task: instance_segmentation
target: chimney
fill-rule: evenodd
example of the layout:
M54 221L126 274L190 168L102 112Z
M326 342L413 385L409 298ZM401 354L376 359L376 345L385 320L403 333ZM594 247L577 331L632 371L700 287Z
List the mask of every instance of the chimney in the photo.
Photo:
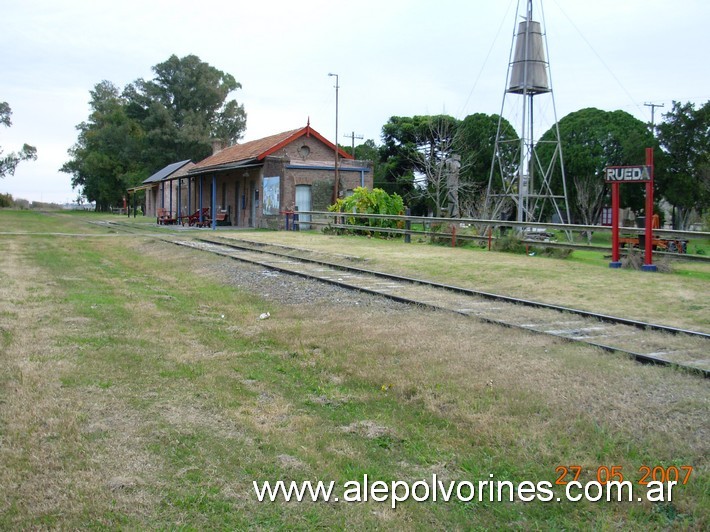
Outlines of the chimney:
M214 155L220 152L224 148L223 141L223 140L215 138L214 137L211 141L212 151L212 155Z

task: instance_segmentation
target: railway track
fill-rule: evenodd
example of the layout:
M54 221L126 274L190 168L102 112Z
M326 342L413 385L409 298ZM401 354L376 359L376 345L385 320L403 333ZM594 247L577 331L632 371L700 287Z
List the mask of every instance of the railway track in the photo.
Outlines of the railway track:
M487 322L587 344L611 352L623 353L641 362L680 367L710 378L710 334L657 324L648 323L528 300L520 299L369 270L342 263L354 261L352 257L340 256L338 263L313 256L314 252L285 246L232 239L228 242L211 238L184 238L174 235L164 239L178 245L209 252L277 271L309 278L351 289L378 295L402 302L453 312Z

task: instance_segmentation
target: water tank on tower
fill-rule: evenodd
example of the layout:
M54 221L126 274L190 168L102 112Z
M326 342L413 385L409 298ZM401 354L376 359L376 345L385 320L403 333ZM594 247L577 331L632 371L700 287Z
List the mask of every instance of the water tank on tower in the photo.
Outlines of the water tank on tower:
M548 59L549 53L547 46L543 14L541 23L533 19L533 2L542 14L542 0L519 0L512 34L507 77L505 84L486 196L486 214L489 219L507 219L515 210L515 220L520 223L518 230L523 234L526 230L524 222L545 222L555 216L560 220L570 220L563 158ZM520 120L519 134L511 133L508 118ZM519 21L522 3L525 7L523 19ZM506 100L513 102L513 108L506 109ZM549 106L547 100L551 100L552 117L548 114ZM540 137L539 131L549 131Z
M510 78L510 83L507 92L519 94L534 94L550 92L550 86L548 78L544 44L540 23L536 21L526 20L519 23L516 36L515 51Z

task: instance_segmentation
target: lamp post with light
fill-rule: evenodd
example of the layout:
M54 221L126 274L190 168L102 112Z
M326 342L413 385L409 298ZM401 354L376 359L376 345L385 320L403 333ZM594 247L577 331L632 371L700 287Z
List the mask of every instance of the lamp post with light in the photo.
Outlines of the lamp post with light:
M336 102L335 125L335 158L334 167L335 173L334 194L333 201L334 205L337 202L339 193L338 189L339 187L339 165L338 142L338 100L339 82L339 78L338 74L332 73L328 73L329 77L336 77L336 83L335 87L336 91L336 97L335 102Z

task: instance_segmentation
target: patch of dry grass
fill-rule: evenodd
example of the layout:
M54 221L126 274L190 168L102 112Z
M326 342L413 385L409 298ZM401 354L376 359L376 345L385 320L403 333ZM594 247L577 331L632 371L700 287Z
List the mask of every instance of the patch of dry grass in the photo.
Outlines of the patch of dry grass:
M240 267L232 261L144 239L124 242L40 240L30 249L26 239L15 239L0 258L0 326L3 332L0 364L0 522L1 527L118 528L310 528L492 528L513 520L522 528L575 528L589 522L599 527L667 526L671 523L700 528L708 523L708 388L702 379L663 368L648 367L591 349L480 323L469 318L397 305L358 305L319 299L317 304L284 305L223 283L224 267ZM673 503L680 516L669 522L644 505L465 505L405 504L393 512L378 504L257 504L251 489L252 479L317 479L346 481L367 473L373 478L416 480L434 472L449 480L478 480L490 474L513 480L554 480L556 465L582 463L587 478L598 466L620 464L632 478L640 465L686 463L696 467L695 477ZM264 310L272 312L269 321L255 318Z
M419 403L432 412L445 415L491 437L508 423L507 418L528 410L534 419L523 417L518 421L529 423L538 417L555 416L562 420L601 419L612 422L613 429L640 446L661 425L669 429L659 443L669 457L681 449L692 455L701 454L707 446L708 426L702 407L708 407L707 387L703 380L665 369L644 366L624 358L540 336L479 323L468 318L436 312L409 311L383 314L379 310L340 309L335 315L332 310L312 307L307 310L309 319L304 320L301 308L296 316L281 316L267 325L275 337L291 338L296 332L327 353L340 353L336 360L328 356L318 360L342 378L356 378L370 381L373 394L393 395L406 402ZM678 417L680 403L694 405ZM349 330L348 339L329 332ZM540 437L549 437L548 428L542 423ZM652 382L659 377L667 383L660 387ZM685 430L688 426L696 427L692 432Z
M12 339L3 349L0 370L2 386L1 407L0 485L6 488L0 498L0 509L3 513L16 511L30 515L46 514L77 506L81 497L78 493L87 493L97 481L81 455L81 400L62 394L59 376L75 365L75 354L63 350L56 342L61 332L57 325L62 312L57 306L47 304L53 289L43 281L42 272L29 261L21 241L7 239L4 251L0 256L2 276L0 304L2 327Z

